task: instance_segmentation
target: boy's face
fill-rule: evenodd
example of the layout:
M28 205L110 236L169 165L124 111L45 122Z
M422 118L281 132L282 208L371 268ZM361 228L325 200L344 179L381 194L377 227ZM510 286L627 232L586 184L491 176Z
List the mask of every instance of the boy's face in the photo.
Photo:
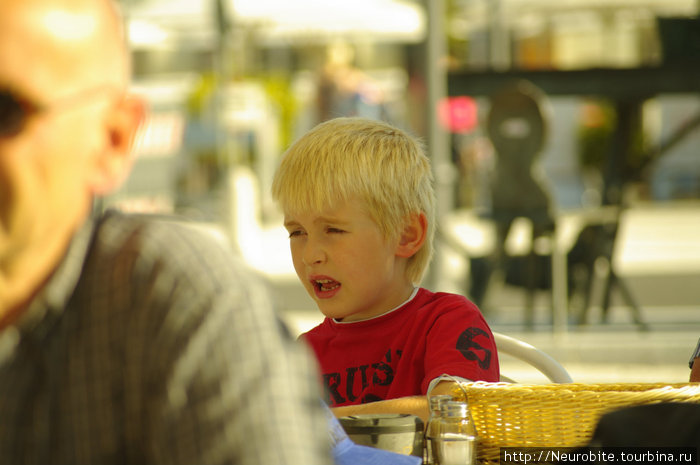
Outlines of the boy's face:
M290 234L290 247L295 270L305 288L325 316L347 322L366 319L380 315L399 305L410 296L413 286L405 275L406 259L397 255L398 240L386 240L377 225L360 206L361 201L341 203L325 211L285 214L285 226Z

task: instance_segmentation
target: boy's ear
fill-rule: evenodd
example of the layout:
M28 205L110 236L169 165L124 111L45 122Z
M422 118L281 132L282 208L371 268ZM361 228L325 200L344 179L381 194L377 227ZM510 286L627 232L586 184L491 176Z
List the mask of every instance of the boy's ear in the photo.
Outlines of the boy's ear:
M408 258L412 256L420 250L426 239L428 228L428 222L425 213L422 212L418 214L411 214L408 219L400 236L396 251L396 256Z
M105 195L117 189L127 177L133 164L133 153L132 148L134 140L145 117L145 103L137 96L126 96L125 98L115 103L109 108L103 127L106 132L104 145L96 160L91 180L91 190L94 195Z

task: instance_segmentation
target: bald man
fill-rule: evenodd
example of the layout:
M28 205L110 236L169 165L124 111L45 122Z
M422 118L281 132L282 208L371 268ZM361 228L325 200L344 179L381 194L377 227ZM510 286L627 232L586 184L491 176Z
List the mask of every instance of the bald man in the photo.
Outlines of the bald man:
M264 288L226 249L184 226L111 212L97 217L90 214L94 197L113 192L130 172L132 141L145 112L143 103L128 93L129 64L120 19L109 0L0 0L0 464L220 464L322 464L328 461L327 444L319 439L327 436L314 370L307 353L283 335Z

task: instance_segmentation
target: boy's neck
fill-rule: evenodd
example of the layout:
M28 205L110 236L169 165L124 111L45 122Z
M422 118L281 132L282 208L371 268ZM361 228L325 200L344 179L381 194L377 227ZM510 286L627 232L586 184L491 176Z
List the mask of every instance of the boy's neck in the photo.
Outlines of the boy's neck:
M399 304L377 315L367 318L355 320L348 321L345 319L333 319L334 322L339 323L352 323L371 320L385 315L401 308L409 302L414 299L417 294L419 290L419 286L413 286L411 290L409 295Z

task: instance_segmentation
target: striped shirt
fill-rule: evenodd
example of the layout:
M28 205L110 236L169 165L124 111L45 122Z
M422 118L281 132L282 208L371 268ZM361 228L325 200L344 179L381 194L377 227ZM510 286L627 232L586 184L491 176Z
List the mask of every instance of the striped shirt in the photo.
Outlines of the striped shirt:
M319 402L316 368L306 349L286 336L274 312L264 283L238 262L228 250L200 232L180 224L111 212L86 224L75 237L59 267L16 324L0 331L0 464L260 464L264 465L287 464L312 465L329 463L327 424Z

